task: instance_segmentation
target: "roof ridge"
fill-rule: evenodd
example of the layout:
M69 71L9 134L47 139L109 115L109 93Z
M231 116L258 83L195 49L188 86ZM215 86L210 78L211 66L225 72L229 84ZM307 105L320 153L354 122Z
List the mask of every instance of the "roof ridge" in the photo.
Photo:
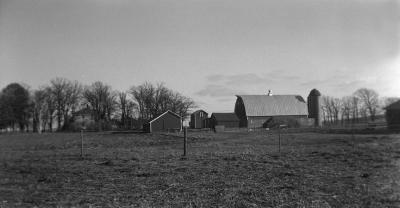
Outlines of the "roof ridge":
M149 123L150 123L156 120L162 116L169 112L176 116L180 118L183 118L181 116L174 112L170 110L168 110L158 116L150 120Z
M400 107L400 100L399 100L397 101L396 101L392 103L385 107L383 108L386 109L399 109Z

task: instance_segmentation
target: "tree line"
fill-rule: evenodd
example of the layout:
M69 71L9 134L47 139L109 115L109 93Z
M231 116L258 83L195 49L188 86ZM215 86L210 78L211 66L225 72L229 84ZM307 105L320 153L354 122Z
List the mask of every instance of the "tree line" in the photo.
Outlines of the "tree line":
M329 96L322 96L321 101L321 107L324 124L329 125L339 125L352 124L362 122L375 121L378 115L383 114L383 108L394 102L400 99L396 97L385 97L381 98L375 90L366 88L360 88L353 93L349 96L345 96L341 98L337 98Z
M121 129L140 128L143 123L155 117L168 110L170 110L180 115L184 119L188 116L190 109L196 107L195 102L190 98L185 96L180 93L168 88L162 83L154 84L146 82L140 85L131 87L128 91L121 91L113 90L111 86L99 81L97 81L89 85L83 85L77 81L72 81L65 78L56 78L51 80L48 84L41 86L37 89L31 90L29 86L17 83L11 83L1 90L0 95L0 129L10 128L14 130L17 128L22 131L27 130L30 125L35 132L46 130L51 131L55 128L57 131L70 130L76 123L76 115L81 111L89 112L94 121L96 129L101 130L109 128L113 125ZM52 126L55 122L56 128Z

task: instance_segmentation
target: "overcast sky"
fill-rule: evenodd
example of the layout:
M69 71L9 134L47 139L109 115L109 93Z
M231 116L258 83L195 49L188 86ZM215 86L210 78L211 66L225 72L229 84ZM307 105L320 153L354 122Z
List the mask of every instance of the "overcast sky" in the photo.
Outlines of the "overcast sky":
M274 94L299 94L306 97L312 88L318 88L324 95L338 96L349 95L360 87L374 88L381 96L400 96L400 1L372 0L246 0L239 1L227 0L0 0L0 88L4 87L11 82L23 82L35 88L58 76L88 84L98 80L106 82L116 90L126 90L145 81L164 82L166 86L193 98L207 112L228 112L234 110L235 94L264 94L271 88Z

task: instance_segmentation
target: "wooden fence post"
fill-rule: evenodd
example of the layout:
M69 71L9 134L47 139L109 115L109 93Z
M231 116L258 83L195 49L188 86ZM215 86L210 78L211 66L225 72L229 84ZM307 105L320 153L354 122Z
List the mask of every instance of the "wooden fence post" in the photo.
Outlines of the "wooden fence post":
M355 140L354 129L352 128L351 132L351 136L352 140L351 138L352 142L353 150L355 149L355 145L356 141Z
M279 153L281 153L281 129L283 128L287 128L287 125L280 125L278 126L278 130L279 144Z
M184 145L183 149L184 147L183 157L186 158L187 154L187 127L184 127Z
M81 158L83 158L83 129L81 129Z

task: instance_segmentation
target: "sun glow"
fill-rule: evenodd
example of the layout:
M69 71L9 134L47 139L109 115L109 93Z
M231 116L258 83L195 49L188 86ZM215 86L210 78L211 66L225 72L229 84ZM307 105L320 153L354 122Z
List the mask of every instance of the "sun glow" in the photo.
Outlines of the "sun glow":
M378 69L381 71L378 84L384 85L382 86L377 86L382 89L381 94L384 96L393 96L400 97L400 53L397 57L389 61Z

